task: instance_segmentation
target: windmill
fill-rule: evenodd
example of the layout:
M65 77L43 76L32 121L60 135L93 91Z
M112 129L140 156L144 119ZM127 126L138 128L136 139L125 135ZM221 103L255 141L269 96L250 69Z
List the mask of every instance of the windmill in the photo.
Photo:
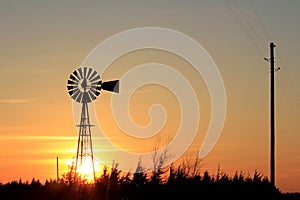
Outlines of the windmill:
M88 104L95 100L102 90L118 93L119 91L119 80L115 80L104 82L102 82L99 74L93 69L89 67L83 67L78 68L71 73L67 82L67 89L69 94L74 101L81 104L81 111L80 124L78 125L79 129L77 149L76 157L75 170L75 174L81 165L89 159L91 159L92 165L93 175L95 181L95 176L94 157L93 153L92 142L91 127L89 115Z

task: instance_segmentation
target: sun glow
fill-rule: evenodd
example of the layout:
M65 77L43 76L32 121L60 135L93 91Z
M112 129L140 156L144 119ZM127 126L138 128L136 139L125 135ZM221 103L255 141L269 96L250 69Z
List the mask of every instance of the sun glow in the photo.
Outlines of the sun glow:
M90 182L94 181L93 164L92 159L89 157L87 157L82 159L82 163L79 163L79 167L78 165L77 170L78 174L82 177L80 178L87 179L88 182ZM96 174L97 165L94 159L94 166L95 172Z
M86 157L82 158L82 162L81 163L79 158L78 163L77 169L76 171L81 178L81 180L85 180L88 183L93 183L94 181L93 163L91 157ZM98 178L101 171L101 167L100 164L102 163L94 159L94 163L95 177ZM68 165L73 167L74 170L76 161L75 159L69 159L71 160L67 160Z

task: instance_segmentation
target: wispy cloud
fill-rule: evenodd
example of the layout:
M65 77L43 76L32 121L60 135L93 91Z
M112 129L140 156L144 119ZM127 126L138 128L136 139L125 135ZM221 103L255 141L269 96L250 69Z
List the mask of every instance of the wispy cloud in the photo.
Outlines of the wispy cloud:
M35 101L39 100L36 98L27 98L23 99L0 99L0 103L7 103L11 104L18 103L26 103Z
M67 141L77 141L78 137L79 136L57 136L39 135L0 135L0 140L43 140L48 141L46 140ZM105 138L102 137L94 136L93 139L95 139L100 140Z

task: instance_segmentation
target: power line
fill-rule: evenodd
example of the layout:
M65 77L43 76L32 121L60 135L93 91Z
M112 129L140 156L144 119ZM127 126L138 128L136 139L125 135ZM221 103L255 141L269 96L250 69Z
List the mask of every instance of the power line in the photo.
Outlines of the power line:
M276 53L281 66L281 68L279 67L278 62L275 62L276 66L277 64L277 69L283 69L281 74L283 75L278 77L280 78L281 77L283 82L284 82L286 86L284 91L282 87L281 87L280 91L286 99L288 103L292 109L294 114L297 115L298 115L296 111L295 113L295 110L299 110L300 106L294 101L292 101L290 97L292 96L293 98L297 99L297 94L294 83L292 81L291 77L290 77L288 72L287 67L284 62L279 51L276 52L278 53ZM258 20L267 38L272 41L272 37L258 13L255 8L251 0L248 0L248 2L254 14ZM280 86L281 86L281 84L277 84ZM254 29L252 25L251 27ZM250 21L248 20L247 20L248 22ZM260 38L258 37L257 37L258 39ZM286 93L287 91L288 95Z
M251 41L262 56L264 57L265 54L264 53L257 44L254 39L251 35L247 29L244 25L240 18L237 15L234 11L234 10L231 6L228 0L225 0L226 3L231 12L238 22L243 29L245 33L246 33L248 37Z
M258 40L260 43L260 44L264 45L264 44L256 32L252 24L243 10L240 6L237 0L235 0L235 3L240 12L246 21L246 22L254 34L254 35Z
M230 0L225 0L226 3L231 12L250 40L256 48L263 57L265 49L260 47L265 45L258 35L254 25L252 24L247 15L237 0L232 0L230 3ZM279 51L277 51L277 55L279 63L276 61L274 61L278 69L283 69L281 75L279 77L285 86L285 90L284 91L281 84L277 84L281 87L280 91L286 100L295 115L298 116L297 111L300 110L300 106L298 102L293 99L298 99L298 93L292 80L290 76L286 66ZM251 11L253 11L254 15L257 19L258 22L263 29L264 34L267 39L272 41L272 37L260 16L254 6L251 0L247 0L250 6ZM278 66L280 62L281 67Z
M251 0L248 0L249 4L251 7L251 8L253 11L255 15L258 19L264 30L264 31L266 34L269 40L272 41L272 38L263 22L259 16L256 10L251 2Z
M279 89L281 93L288 101L286 101L289 107L291 112L295 115L297 116L299 115L299 111L297 107L297 103L296 105L294 101L290 101L287 99L291 98L286 94L285 90L286 91L281 84L280 81L277 81L276 84L277 84ZM292 102L294 103L291 103Z
M278 56L279 60L283 67L284 76L286 76L287 81L290 86L291 84L291 88L293 95L295 95L296 98L297 94L294 83L292 81L291 77L290 77L286 66L281 57L279 53L278 52Z

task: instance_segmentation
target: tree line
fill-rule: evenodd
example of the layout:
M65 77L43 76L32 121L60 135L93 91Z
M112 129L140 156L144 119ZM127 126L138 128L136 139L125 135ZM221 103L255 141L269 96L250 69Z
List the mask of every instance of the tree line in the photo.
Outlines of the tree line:
M245 200L250 199L287 199L280 190L272 185L267 178L260 173L256 171L251 175L242 172L238 172L230 176L218 169L217 174L212 175L207 171L203 171L203 173L184 164L178 166L158 167L154 170L150 172L144 171L140 161L134 173L123 173L118 168L118 164L114 163L110 169L105 167L101 176L92 184L87 183L87 180L75 173L71 166L69 172L63 174L59 180L46 180L44 184L33 178L31 182L16 181L12 181L5 184L0 184L0 199L6 199L55 200L94 200L98 199L111 200L139 200L182 199L241 199Z

